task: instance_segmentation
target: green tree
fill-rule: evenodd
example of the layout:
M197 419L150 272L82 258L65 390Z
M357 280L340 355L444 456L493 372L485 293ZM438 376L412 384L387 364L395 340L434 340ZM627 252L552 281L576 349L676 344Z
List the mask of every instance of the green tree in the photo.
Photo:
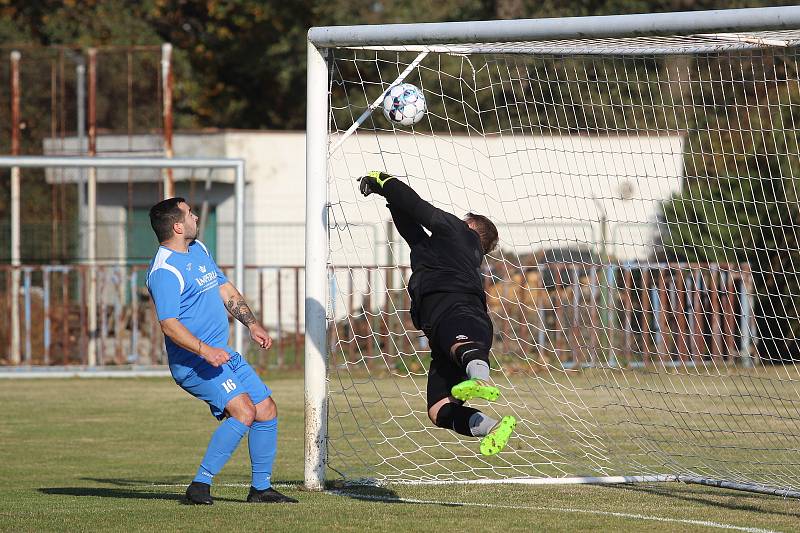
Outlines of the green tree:
M3 83L0 87L0 120L7 135L0 136L0 148L7 154L10 150L10 108L8 52L16 48L23 54L20 64L21 89L21 153L26 154L41 154L44 139L74 132L76 125L74 62L84 48L117 45L159 44L163 41L133 7L133 3L120 0L54 1L23 2L0 0L0 50L4 51L2 62ZM77 214L75 188L45 183L43 170L23 170L22 195L24 202L21 217L26 236L22 244L23 261L63 261L72 258L75 241L74 226ZM97 123L99 128L126 131L128 108L124 103L128 99L127 59L124 53L116 55L107 50L98 54ZM136 112L131 114L133 130L140 131L160 127L160 104L157 97L160 54L151 53L149 58L142 54L134 54L132 71L138 75L131 79L130 93ZM1 179L0 185L0 220L8 224L10 179ZM0 252L0 257L8 259L9 250L5 246ZM52 97L54 71L56 75L56 98Z
M702 72L717 74L704 80L694 105L697 120L690 130L685 151L685 189L663 205L662 241L667 258L687 261L733 263L748 262L751 266L757 300L756 315L760 332L762 357L776 360L797 359L800 355L800 315L800 274L796 265L800 264L800 236L796 230L800 222L800 92L795 65L783 56L771 57L768 52L752 52L755 57L714 57ZM733 73L734 79L721 80Z
M165 0L149 2L143 14L161 37L187 53L192 75L177 82L193 97L181 104L181 111L194 114L201 125L238 128L298 129L303 127L305 114L305 34L312 21L312 2L308 0L288 2L267 2L248 0L191 2Z
M175 127L303 129L305 121L306 32L310 26L373 24L620 14L792 4L790 0L595 0L529 2L522 0L307 0L287 1L267 0L0 0L0 50L9 51L12 45L24 47L23 153L40 153L43 139L52 135L50 70L57 50L27 48L33 46L69 45L82 48L109 45L157 45L167 41L174 44L175 95ZM539 57L529 65L537 81L522 88L531 105L530 127L559 133L683 127L684 116L668 116L651 95L671 94L658 88L663 61L630 63L623 60ZM138 74L128 90L126 57L99 58L98 125L107 130L126 131L129 117L124 102L132 91L135 107L132 129L138 131L160 128L159 102L154 97L157 83L158 57L138 58L134 68ZM496 91L480 91L467 109L457 98L432 105L433 128L463 129L477 121L485 121L484 131L499 131L514 121L515 95L505 86ZM42 173L26 172L23 193L26 199L23 223L50 219L59 208L67 218L74 201L44 182ZM0 67L0 133L0 151L9 152L8 60L1 58ZM75 128L74 97L62 101L65 119L58 126L71 133ZM429 80L452 95L471 88L462 79ZM8 179L0 179L0 221L7 220ZM365 106L367 98L362 87L346 86L344 95ZM629 85L618 84L608 73L632 68ZM460 58L443 57L443 69L460 68ZM390 77L397 64L385 63L381 76ZM491 111L498 105L507 108L511 115L503 117ZM475 82L486 84L487 69L476 73ZM354 117L340 113L338 119L349 124ZM462 120L446 122L435 117L458 117ZM67 79L67 92L75 89ZM343 80L350 75L344 66Z

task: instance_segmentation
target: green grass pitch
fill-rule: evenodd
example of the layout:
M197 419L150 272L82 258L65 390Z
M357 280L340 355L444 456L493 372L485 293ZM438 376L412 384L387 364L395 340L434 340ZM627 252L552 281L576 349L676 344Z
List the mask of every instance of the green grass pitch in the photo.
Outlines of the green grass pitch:
M279 449L273 480L282 491L301 500L299 505L252 505L243 502L250 479L246 445L242 445L214 483L215 506L199 508L181 504L182 493L193 475L215 424L206 407L176 387L170 379L123 379L0 380L0 406L0 531L256 531L466 531L486 528L496 531L646 530L651 531L794 531L800 523L800 501L675 483L591 486L411 486L407 485L313 493L301 490L303 471L303 383L302 378L268 379L279 407L280 424Z

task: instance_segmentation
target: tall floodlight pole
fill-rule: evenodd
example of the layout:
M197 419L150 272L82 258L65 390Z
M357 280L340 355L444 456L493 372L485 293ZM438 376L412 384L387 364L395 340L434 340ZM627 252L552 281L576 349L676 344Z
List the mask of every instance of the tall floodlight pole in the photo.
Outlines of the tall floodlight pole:
M320 490L324 488L326 458L327 418L327 362L326 329L328 222L327 202L328 86L328 72L325 58L322 52L310 41L307 48L308 72L307 95L306 170L306 225L305 320L306 328L305 351L305 486L310 490Z
M97 200L96 196L97 186L97 167L89 167L88 172L87 195L87 243L88 287L87 295L88 317L88 332L87 363L91 368L97 364L97 277L96 252L96 229ZM92 157L96 156L97 149L96 114L96 49L90 48L88 52L89 63L88 74L89 79L88 94L88 155Z
M12 266L11 279L11 364L19 364L21 360L20 344L19 295L21 256L20 197L20 168L16 166L11 168L11 262ZM19 155L20 149L19 129L20 125L20 81L19 68L21 53L13 50L10 54L11 70L11 151L12 155Z
M86 148L85 144L86 140L86 111L85 107L86 103L86 67L84 58L81 56L77 58L76 71L76 91L77 129L78 155L83 156L86 152ZM79 256L81 259L85 258L86 248L86 236L85 232L86 216L86 174L85 169L80 169L77 186L78 200L78 212Z
M235 167L236 176L235 187L235 210L234 263L236 266L234 276L236 285L239 290L244 291L244 246L245 238L244 234L245 188L245 168L243 159L238 161ZM237 321L234 321L234 348L237 353L244 354L244 326Z
M161 60L162 76L162 91L163 99L162 103L163 123L164 151L165 157L170 158L174 156L173 145L173 118L172 103L173 79L171 62L172 46L169 42L162 45L162 56ZM170 198L175 195L174 174L172 168L166 168L163 174L163 195L164 199Z

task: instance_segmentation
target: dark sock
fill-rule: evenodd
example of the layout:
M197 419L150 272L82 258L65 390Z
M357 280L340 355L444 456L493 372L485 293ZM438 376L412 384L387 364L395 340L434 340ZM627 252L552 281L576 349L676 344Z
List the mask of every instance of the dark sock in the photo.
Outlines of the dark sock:
M488 380L489 372L489 352L486 346L481 343L471 342L460 345L456 349L451 349L451 358L455 364L464 369L468 375L470 379L477 379ZM480 364L475 362L480 360Z
M479 413L479 411L473 408L451 402L446 404L441 407L437 415L436 426L452 430L462 435L469 436L473 436L470 424L470 420L475 413Z

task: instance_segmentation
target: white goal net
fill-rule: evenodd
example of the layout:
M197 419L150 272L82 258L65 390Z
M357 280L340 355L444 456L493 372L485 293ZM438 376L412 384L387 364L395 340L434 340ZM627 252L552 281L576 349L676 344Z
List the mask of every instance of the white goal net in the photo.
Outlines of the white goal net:
M327 449L329 476L390 482L427 482L627 476L651 476L799 490L800 486L800 338L800 197L800 93L799 30L763 32L453 45L329 48L329 150L327 166L329 248ZM425 200L460 217L470 210L491 217L500 231L500 245L484 262L482 275L495 334L490 358L492 379L502 392L497 403L472 403L496 419L511 413L519 422L507 449L494 457L481 457L475 440L435 427L427 418L425 389L430 353L426 338L411 323L406 285L411 272L408 247L398 235L382 197L361 197L355 177L383 169L410 184ZM422 89L428 105L424 119L411 127L393 126L377 108L354 132L352 125L399 78Z

